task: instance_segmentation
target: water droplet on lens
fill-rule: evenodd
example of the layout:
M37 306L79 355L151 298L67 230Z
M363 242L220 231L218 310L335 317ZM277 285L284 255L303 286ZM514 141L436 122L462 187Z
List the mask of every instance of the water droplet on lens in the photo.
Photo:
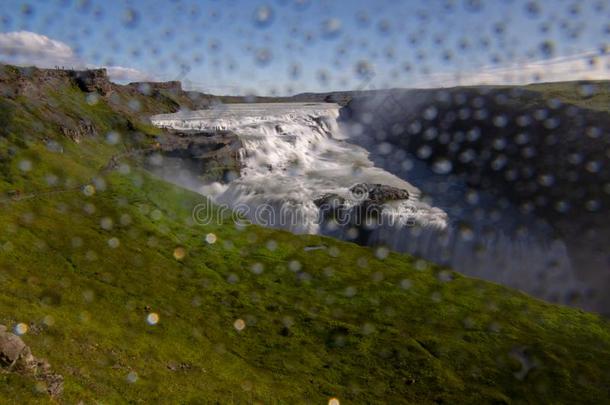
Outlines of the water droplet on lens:
M362 60L357 63L355 67L356 73L360 78L366 79L370 78L373 74L373 67L369 62L365 60Z
M182 247L178 247L174 249L173 255L176 260L183 260L186 254L186 250Z
M240 332L245 329L246 325L245 321L242 319L238 319L234 321L233 325L235 329L239 332Z
M32 168L32 162L29 160L25 159L20 161L18 166L21 171L25 172L29 172Z
M439 159L434 162L434 163L432 168L435 173L440 174L447 174L451 172L452 168L452 164L450 160L446 159Z
M138 12L133 9L129 8L125 10L123 17L123 21L124 25L128 28L134 28L138 25L139 19L139 17Z
M331 39L335 38L340 35L342 27L342 21L336 18L329 18L324 21L322 27L322 31L323 37L327 39Z
M359 25L363 27L367 27L368 26L370 22L370 18L367 12L363 10L360 11L356 13L356 19Z
M274 18L274 14L273 10L270 6L266 5L262 5L257 8L254 12L253 17L253 21L256 27L263 28L267 27L272 23Z
M544 58L550 58L554 55L555 47L554 42L550 41L551 40L547 40L542 42L539 46L540 51L542 54Z
M148 324L151 325L156 325L159 321L159 316L158 314L153 312L153 313L148 314L147 319L146 319Z
M266 48L259 48L261 49L257 50L255 58L258 65L265 66L267 65L271 62L272 58L272 54L270 50Z
M14 328L14 330L15 334L19 335L23 335L27 333L28 329L28 325L24 323L18 323Z
M135 383L137 381L138 377L137 373L132 371L127 376L127 381L130 383Z
M526 4L525 9L527 14L532 17L538 17L540 13L540 6L537 2L533 1L531 1Z

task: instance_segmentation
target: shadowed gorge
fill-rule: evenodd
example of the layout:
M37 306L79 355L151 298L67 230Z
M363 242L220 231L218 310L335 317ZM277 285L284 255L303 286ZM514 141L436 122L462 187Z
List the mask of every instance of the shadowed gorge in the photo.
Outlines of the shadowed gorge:
M342 111L342 120L352 135L351 141L370 150L375 163L398 176L409 179L430 198L430 203L445 209L458 229L450 238L446 248L445 262L466 273L472 271L455 262L464 260L460 252L466 243L493 252L494 246L522 240L521 253L518 244L512 255L516 265L511 269L511 258L501 258L508 266L506 275L492 279L520 288L545 298L607 313L610 303L605 291L610 284L609 257L605 244L608 227L610 169L607 164L610 148L608 104L610 89L608 82L538 84L524 87L492 87L427 90L390 90L368 95L356 95ZM552 292L553 279L569 288ZM485 272L475 271L475 275L486 278ZM543 262L536 263L536 251ZM367 121L367 114L375 118Z

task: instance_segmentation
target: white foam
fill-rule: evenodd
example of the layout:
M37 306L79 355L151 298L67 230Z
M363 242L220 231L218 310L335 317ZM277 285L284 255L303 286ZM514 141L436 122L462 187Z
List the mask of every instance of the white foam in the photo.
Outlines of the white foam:
M266 103L262 104L228 104L205 110L153 116L151 120L156 126L186 131L203 132L222 130L230 131L238 136L243 146L239 154L243 168L239 177L230 183L227 188L208 189L215 201L247 212L252 221L265 225L279 227L302 233L319 233L319 209L314 203L315 199L325 194L346 195L351 187L359 183L372 183L388 185L408 190L412 197L398 204L388 205L384 211L385 216L407 216L420 225L441 228L446 227L446 214L417 200L420 191L403 180L373 165L365 149L345 142L345 137L337 124L340 106L333 103Z

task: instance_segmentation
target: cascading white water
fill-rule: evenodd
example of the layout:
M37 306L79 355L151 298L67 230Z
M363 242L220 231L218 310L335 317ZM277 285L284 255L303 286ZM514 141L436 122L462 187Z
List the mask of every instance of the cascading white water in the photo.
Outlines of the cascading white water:
M320 212L313 200L324 195L332 194L345 197L349 200L351 187L361 183L384 184L409 191L411 198L385 205L383 213L389 217L404 217L421 226L441 229L446 226L446 215L442 210L431 207L418 200L419 191L415 187L393 175L373 165L364 149L346 142L337 124L339 105L330 103L271 103L267 104L233 104L221 106L208 110L153 116L152 121L155 125L177 130L198 131L228 130L238 136L243 146L239 153L242 167L240 176L224 188L214 187L217 192L211 196L218 203L223 203L245 214L256 223L286 229L300 233L320 233Z

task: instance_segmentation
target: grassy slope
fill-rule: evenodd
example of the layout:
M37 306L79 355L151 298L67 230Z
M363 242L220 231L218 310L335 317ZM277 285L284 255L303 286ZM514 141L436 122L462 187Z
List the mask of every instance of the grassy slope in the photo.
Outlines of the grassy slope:
M566 82L548 83L532 84L524 88L538 92L546 99L556 99L568 104L572 104L580 107L598 111L610 112L610 81L590 81L586 82Z
M237 229L227 217L222 225L193 225L191 211L198 204L208 204L202 197L159 180L136 168L133 159L124 159L122 170L102 171L110 157L154 141L145 125L128 123L125 114L118 115L103 101L91 107L76 88L64 88L43 102L3 100L0 193L20 189L22 199L3 198L0 213L0 323L12 326L19 321L35 325L24 338L36 355L44 357L67 379L62 402L145 403L234 403L260 401L264 403L324 403L334 395L344 403L384 402L445 403L510 402L554 403L599 402L610 395L610 328L606 320L577 310L550 305L488 282L467 278L405 255L392 254L380 260L371 249L316 236L298 236L254 226ZM101 136L76 144L59 137L50 115L59 113L64 119L83 116L94 122L101 135L113 128L122 134L122 143L109 146ZM0 373L0 394L8 403L44 401L48 398L35 392L33 380ZM49 151L42 139L54 139L63 145L63 153ZM94 196L86 196L78 186L93 182L99 186ZM160 322L152 327L145 322L150 310L160 314ZM246 328L239 333L232 325L237 318L246 320ZM176 260L173 254L176 247L185 248L185 259ZM203 239L207 233L214 233L219 240L210 246ZM45 179L50 173L58 176L58 185L49 186ZM18 168L25 158L33 164L27 173ZM113 229L102 229L102 218L112 218ZM116 237L121 245L112 249L107 242ZM304 247L324 244L328 249L308 250ZM136 382L126 380L130 372L138 373ZM262 264L263 272L257 275L251 269ZM522 363L534 367L524 374ZM270 240L278 246L274 251L268 248ZM130 131L135 125L142 133Z

